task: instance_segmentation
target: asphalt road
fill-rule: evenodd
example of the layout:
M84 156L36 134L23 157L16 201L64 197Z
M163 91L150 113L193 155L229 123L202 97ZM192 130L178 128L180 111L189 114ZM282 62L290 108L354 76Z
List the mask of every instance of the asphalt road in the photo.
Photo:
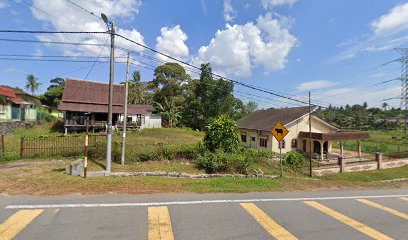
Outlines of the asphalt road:
M408 188L387 190L337 190L313 192L279 193L221 194L188 194L120 195L111 194L88 196L74 195L54 197L16 196L0 196L0 239L170 239L307 239L408 239Z

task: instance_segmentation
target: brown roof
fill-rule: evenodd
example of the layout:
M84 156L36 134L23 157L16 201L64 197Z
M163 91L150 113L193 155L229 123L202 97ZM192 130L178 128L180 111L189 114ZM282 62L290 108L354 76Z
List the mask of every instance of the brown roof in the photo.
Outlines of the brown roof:
M83 80L72 79L68 78L64 89L62 100L57 110L63 111L84 112L89 112L108 113L109 84ZM113 113L124 113L125 86L115 84L113 92ZM146 104L128 104L128 114L144 114L147 112L152 112L157 110L153 106Z
M91 81L72 79L68 78L63 92L62 102L69 102L97 104L108 104L109 92L109 84ZM113 105L124 105L125 91L125 86L115 84L113 91Z
M246 129L259 130L270 131L275 125L279 120L283 125L285 125L309 113L309 106L302 106L304 107L284 108L280 109L276 109L260 110L252 113L238 120L237 123L238 128Z

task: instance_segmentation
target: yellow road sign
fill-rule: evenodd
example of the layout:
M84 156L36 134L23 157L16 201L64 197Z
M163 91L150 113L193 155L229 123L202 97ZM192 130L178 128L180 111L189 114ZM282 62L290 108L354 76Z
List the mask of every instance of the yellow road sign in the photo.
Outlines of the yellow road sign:
M278 121L274 127L271 131L272 134L278 142L282 141L283 139L289 132L284 126L281 122Z

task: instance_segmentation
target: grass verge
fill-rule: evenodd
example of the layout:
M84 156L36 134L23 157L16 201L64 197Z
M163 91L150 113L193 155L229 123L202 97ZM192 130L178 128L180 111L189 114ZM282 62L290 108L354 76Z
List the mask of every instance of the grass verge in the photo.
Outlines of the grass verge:
M408 177L408 166L385 170L354 173L347 173L331 175L315 178L299 178L289 177L273 179L220 178L206 179L195 179L152 177L126 177L122 178L114 177L84 179L65 175L65 162L55 162L39 166L29 166L0 169L0 192L13 195L19 194L38 195L60 195L77 193L86 194L102 194L111 192L123 194L164 193L190 192L203 193L230 192L242 193L249 192L276 191L299 191L335 188L355 188L368 187L372 188L385 187L397 187L408 186L407 181L397 182L378 182L381 180L386 180L404 178Z

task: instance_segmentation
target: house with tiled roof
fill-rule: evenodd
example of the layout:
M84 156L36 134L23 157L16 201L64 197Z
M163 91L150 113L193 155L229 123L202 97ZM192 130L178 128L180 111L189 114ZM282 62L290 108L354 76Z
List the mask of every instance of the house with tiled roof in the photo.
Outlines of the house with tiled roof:
M35 96L26 93L20 90L17 90L11 87L7 86L0 86L0 122L17 121L37 121L37 115L36 106L40 104L39 99Z
M105 128L108 120L108 110L109 84L99 82L75 79L67 78L61 102L58 107L58 110L62 111L64 115L64 124L66 132L70 129L80 129L85 127L86 123L86 115L90 116L88 124L92 128ZM161 128L161 116L152 105L146 104L128 104L128 113L127 117L128 123L128 127L147 128ZM113 88L113 126L120 128L124 119L125 93L125 86L121 85L115 84Z
M357 147L358 157L361 157L361 140L369 137L368 133L362 132L340 132L338 128L311 114L311 132L309 132L309 106L300 107L262 110L256 111L238 120L237 124L243 145L253 148L259 149L270 150L275 152L279 152L281 147L282 153L293 151L299 151L307 154L311 151L314 157L322 160L328 157L332 151L332 143L338 140L340 147L340 155L343 155L343 145L344 141L349 140L357 141ZM289 132L279 144L272 134L272 130L278 121L282 123Z

